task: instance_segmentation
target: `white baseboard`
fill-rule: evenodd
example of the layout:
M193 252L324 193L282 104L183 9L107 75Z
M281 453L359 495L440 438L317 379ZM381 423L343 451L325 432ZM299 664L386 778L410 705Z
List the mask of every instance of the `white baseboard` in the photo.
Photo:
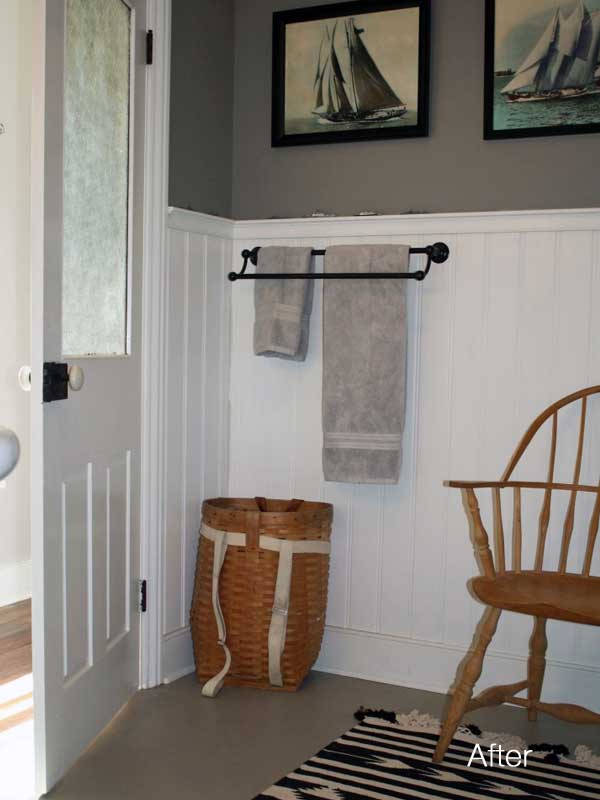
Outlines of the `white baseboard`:
M453 683L457 668L466 651L460 647L347 629L327 627L320 656L314 668L321 671L373 681L445 694ZM543 699L552 702L562 702L580 704L600 713L600 668L548 659L544 683ZM526 677L527 662L526 657L490 651L486 657L482 677L477 690L493 684L502 684L520 681Z
M31 575L31 561L26 561L13 564L8 566L0 567L0 607L22 601L31 597L31 588L32 584Z
M460 647L341 628L327 627L320 657L315 666L315 670L366 680L445 694L453 683L457 667L467 651ZM600 669L588 665L574 664L548 659L544 684L543 699L553 702L577 703L600 713ZM189 626L177 630L163 637L163 683L170 683L194 671L194 662ZM483 674L477 689L493 684L515 682L526 678L527 657L491 651L486 657Z
M162 655L162 683L170 683L194 671L194 662L190 629L186 626L163 636L162 646L163 650Z

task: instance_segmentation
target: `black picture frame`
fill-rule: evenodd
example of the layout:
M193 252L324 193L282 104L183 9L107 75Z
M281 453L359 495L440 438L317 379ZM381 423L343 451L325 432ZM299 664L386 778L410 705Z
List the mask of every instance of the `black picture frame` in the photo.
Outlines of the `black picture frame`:
M276 147L376 140L393 138L424 137L429 136L429 85L430 63L430 0L349 0L351 1L277 12L273 13L272 86L272 116L271 145ZM286 99L285 94L286 77L285 73L286 59L286 29L289 24L322 20L339 17L364 16L383 11L401 10L407 8L419 8L418 75L417 119L415 125L391 126L386 128L383 122L381 127L357 128L346 130L336 130L334 126L323 131L300 133L286 133L285 124Z
M497 0L486 0L485 13L485 63L484 86L484 139L489 140L538 137L600 133L600 116L598 123L569 124L506 128L496 128L494 119L496 66L495 40L497 12ZM561 4L561 0L556 0L558 8ZM512 68L519 68L515 63ZM571 104L578 100L570 100ZM528 0L522 0L525 5Z

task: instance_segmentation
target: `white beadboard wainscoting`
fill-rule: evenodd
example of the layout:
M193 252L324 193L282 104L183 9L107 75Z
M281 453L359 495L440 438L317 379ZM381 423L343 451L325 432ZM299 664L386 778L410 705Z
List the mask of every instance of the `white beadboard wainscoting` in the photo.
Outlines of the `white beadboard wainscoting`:
M202 502L204 498L227 494L228 474L227 464L229 415L228 390L230 353L229 338L230 282L225 278L232 266L232 227L229 221L171 208L168 225L168 264L166 311L166 359L165 382L166 451L165 466L166 502L164 526L162 656L162 676L168 682L192 670L193 662L189 623L189 616Z
M483 608L469 596L465 583L476 571L459 492L442 487L446 478L498 479L524 429L547 404L578 388L600 382L600 232L600 211L568 211L226 222L188 212L171 212L170 235L171 273L169 343L172 402L168 419L176 439L169 462L170 503L165 584L166 650L179 648L164 675L185 671L186 622L201 497L216 494L319 498L334 503L335 513L327 628L318 669L442 692L447 691ZM395 242L420 246L440 240L448 243L452 255L446 264L434 265L424 283L409 282L409 345L406 422L401 477L398 486L354 486L323 482L321 465L321 284L317 283L307 359L303 364L254 357L252 348L254 282L227 283L226 271L240 268L242 248L271 244L326 246L333 244ZM600 640L597 629L552 623L545 697L600 707ZM506 612L490 651L481 682L509 682L524 677L530 619ZM592 425L591 448L583 460L596 483L600 474L600 425ZM531 451L526 476L544 480L548 447L540 444ZM557 476L572 478L573 447L566 443L558 453ZM525 538L530 553L536 531L537 509L524 506ZM576 412L561 430L567 436L577 430ZM510 531L511 503L506 502L506 528ZM227 433L227 391L231 410Z

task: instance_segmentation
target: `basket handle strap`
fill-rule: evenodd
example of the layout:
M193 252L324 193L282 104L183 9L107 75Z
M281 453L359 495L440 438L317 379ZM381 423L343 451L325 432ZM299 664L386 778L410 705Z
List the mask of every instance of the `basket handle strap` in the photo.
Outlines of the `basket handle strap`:
M227 535L224 531L220 536L211 537L214 544L212 579L212 602L218 633L218 643L223 649L225 653L225 663L220 672L206 682L202 689L202 695L214 698L222 688L224 680L231 667L231 653L226 644L226 628L219 598L219 582L221 570L224 562L228 544Z
M269 665L269 677L271 685L284 686L281 672L281 659L285 644L291 583L293 551L293 541L281 541L273 607L268 639Z
M283 540L267 536L261 536L259 544L262 549L279 551L279 558L273 606L268 638L269 672L270 684L277 686L283 686L283 680L281 670L281 659L285 646L291 585L293 554L298 553L318 553L327 554L331 551L329 541L313 540Z

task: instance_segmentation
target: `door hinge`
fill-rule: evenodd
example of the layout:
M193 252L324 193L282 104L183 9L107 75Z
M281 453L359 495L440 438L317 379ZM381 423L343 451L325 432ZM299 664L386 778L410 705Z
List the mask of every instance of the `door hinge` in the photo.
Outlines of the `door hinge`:
M148 30L146 33L146 65L153 65L153 51L154 47L153 30Z
M145 613L147 610L147 579L143 579L139 581L139 609L141 613Z

